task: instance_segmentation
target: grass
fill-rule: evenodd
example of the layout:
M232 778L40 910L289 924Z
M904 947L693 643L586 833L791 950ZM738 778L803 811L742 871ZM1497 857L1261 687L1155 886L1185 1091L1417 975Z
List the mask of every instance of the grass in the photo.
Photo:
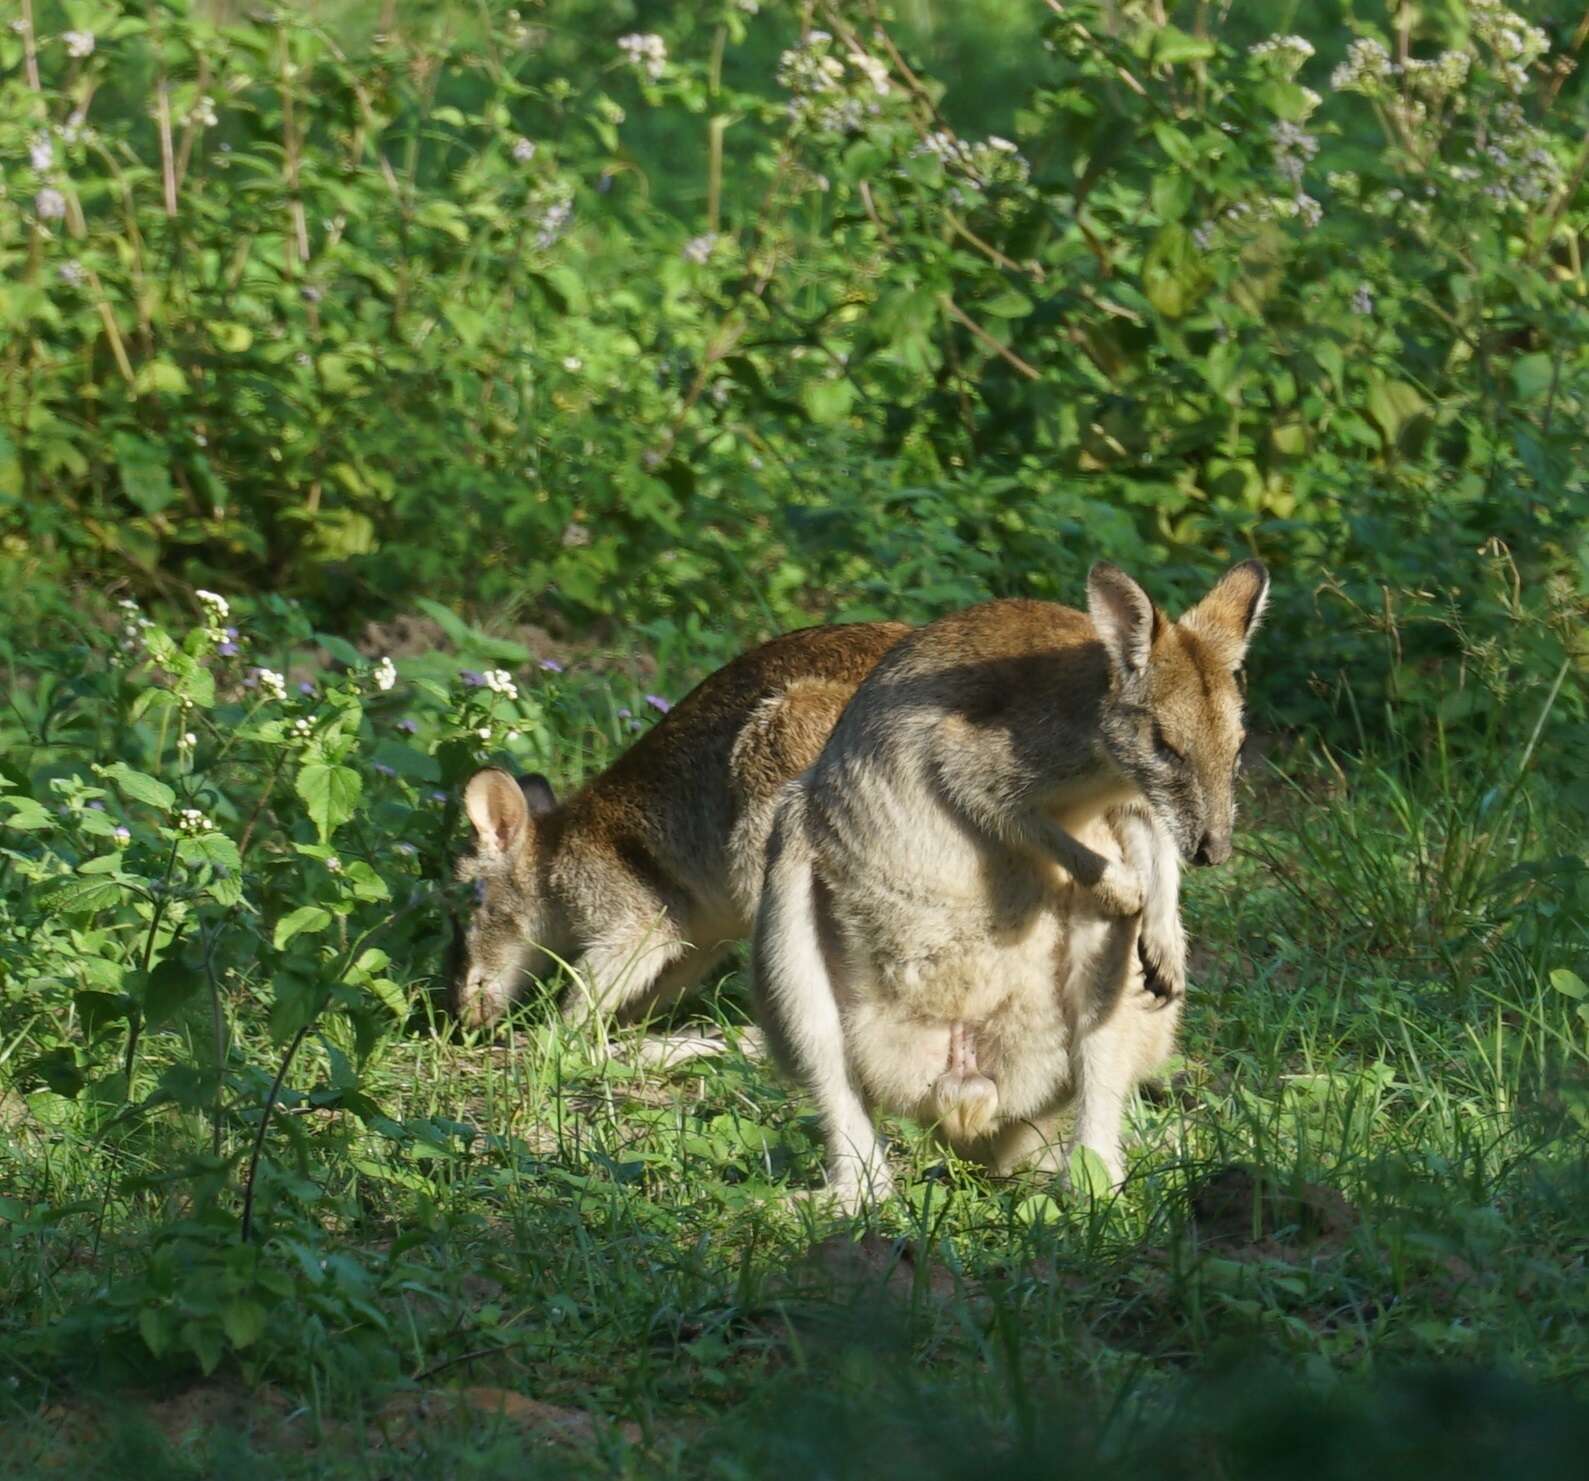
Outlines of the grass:
M234 1099L219 1121L207 1093L130 1112L91 1087L69 1097L33 1080L0 1091L0 1467L6 1475L320 1477L853 1474L1362 1474L1385 1468L1573 1475L1589 1436L1589 1160L1589 1022L1575 988L1585 953L1585 875L1535 794L1484 810L1497 775L1515 775L1526 734L1466 765L1427 766L1411 745L1345 767L1300 744L1252 786L1243 850L1232 866L1188 881L1194 976L1179 1061L1136 1106L1127 1187L1117 1196L1071 1195L1041 1181L990 1182L901 1125L893 1141L903 1194L860 1226L835 1226L788 1196L817 1182L821 1150L808 1106L764 1062L739 1051L660 1073L596 1055L528 1005L496 1043L461 1039L423 1007L435 960L394 965L420 1006L408 1028L360 1047L346 1018L328 1014L304 1038L267 1137L256 1190L260 1243L237 1241L239 1170L282 1050L248 989L223 994ZM84 1028L13 978L0 998L0 1075ZM145 1032L137 1081L144 1094L210 1062L208 1008ZM734 967L696 1008L734 1036L746 1022L743 973ZM183 1335L218 1313L225 1345ZM590 715L613 709L593 688Z

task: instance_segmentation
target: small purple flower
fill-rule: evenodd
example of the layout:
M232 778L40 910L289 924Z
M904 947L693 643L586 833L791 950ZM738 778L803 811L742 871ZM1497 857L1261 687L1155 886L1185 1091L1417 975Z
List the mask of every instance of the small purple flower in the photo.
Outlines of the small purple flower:
M484 687L486 681L484 675L472 670L465 669L460 671L460 679L467 685L471 687Z
M89 809L102 812L106 810L103 802L97 799L90 799L86 805Z
M238 628L234 626L228 626L223 629L223 635L228 640L234 641L238 638L239 632Z
M644 696L646 703L662 714L668 714L672 707L671 702L658 694L648 694Z
M371 768L378 774L387 777L396 777L396 772L394 768L384 763L374 762Z
M241 652L239 645L235 642L228 639L219 644L217 650L220 655L225 656L235 656Z
M397 723L397 727L400 731L411 735L416 733L418 728L417 722L410 718L405 718Z
M130 830L124 826L119 826L114 829L113 836L118 844L125 845L130 841L131 837Z
M539 668L544 671L556 674L564 673L564 665L554 658L544 658L539 661Z
M298 686L299 692L303 695L311 697L316 693L316 686L310 681L306 680L300 682Z
M621 707L616 711L618 718L626 720L631 719L631 710L626 707Z
M447 792L437 790L433 790L428 794L429 800L435 803L445 804L449 800Z

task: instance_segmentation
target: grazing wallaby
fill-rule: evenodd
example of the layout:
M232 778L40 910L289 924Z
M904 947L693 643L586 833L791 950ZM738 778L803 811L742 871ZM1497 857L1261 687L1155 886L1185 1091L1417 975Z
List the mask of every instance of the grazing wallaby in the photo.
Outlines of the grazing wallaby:
M1237 673L1268 594L1267 572L1254 560L1235 566L1194 609L1172 622L1123 571L1100 562L1088 577L1088 612L1027 600L993 601L944 618L903 638L860 686L812 769L784 792L775 821L753 947L758 1017L776 1054L814 1094L824 1121L830 1188L847 1207L888 1192L889 1175L871 1111L905 1114L932 1125L957 1148L1004 1169L1052 1142L1058 1112L1075 1102L1073 1143L1092 1147L1117 1181L1123 1174L1118 1132L1125 1094L1169 1049L1184 955L1176 906L1179 858L1215 864L1229 856L1243 712Z
M458 879L475 884L475 908L464 934L462 967L454 983L456 1012L470 1026L489 1026L502 1016L527 975L544 976L558 959L572 965L579 977L565 1001L564 1018L577 1024L596 1010L634 1017L692 987L730 945L748 935L760 892L767 839L779 789L813 762L845 703L884 652L909 630L904 624L876 623L812 628L786 634L742 655L703 681L612 765L561 804L540 775L517 780L500 769L481 770L467 784L464 801L476 840L457 868Z

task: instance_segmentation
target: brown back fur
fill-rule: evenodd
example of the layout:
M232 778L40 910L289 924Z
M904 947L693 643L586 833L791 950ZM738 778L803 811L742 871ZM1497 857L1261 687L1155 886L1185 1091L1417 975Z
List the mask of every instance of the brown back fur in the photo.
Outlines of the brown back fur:
M709 677L606 770L540 816L516 806L517 790L502 773L482 773L472 781L465 801L476 827L475 847L459 862L459 879L476 881L478 903L465 936L465 965L456 985L458 1011L468 1023L491 1023L505 1008L525 970L542 975L555 957L579 967L603 1008L633 1012L692 984L726 945L747 935L759 893L765 844L778 789L813 761L846 702L883 653L908 630L903 624L877 623L812 628L781 636L742 655ZM568 1011L578 1018L592 1005L577 999Z

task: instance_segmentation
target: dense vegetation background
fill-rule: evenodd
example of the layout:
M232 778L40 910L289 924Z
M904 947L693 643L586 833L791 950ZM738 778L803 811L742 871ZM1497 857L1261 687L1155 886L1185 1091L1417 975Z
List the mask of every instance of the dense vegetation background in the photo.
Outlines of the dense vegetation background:
M16 1474L79 1450L111 1467L297 1466L304 1474L522 1473L521 1431L620 1469L757 1474L771 1464L1033 1468L1063 1440L1089 1467L1175 1467L1211 1448L1231 1474L1266 1474L1296 1447L1322 1464L1523 1454L1540 1474L1582 1456L1589 1209L1585 669L1589 11L1542 2L932 3L148 4L35 0L0 28L0 631L0 1291ZM507 1047L459 1042L429 1006L444 973L458 781L490 754L576 782L714 664L761 635L831 617L927 617L993 593L1074 599L1094 557L1122 560L1171 607L1248 552L1277 578L1250 692L1264 738L1244 856L1188 900L1201 956L1183 1066L1137 1119L1142 1150L1118 1199L991 1185L904 1134L910 1194L863 1239L816 1242L780 1200L817 1166L801 1103L763 1067L735 1057L665 1077L623 1069L526 1016ZM181 1445L82 1398L131 1394ZM730 973L711 1011L739 1022L743 985Z

